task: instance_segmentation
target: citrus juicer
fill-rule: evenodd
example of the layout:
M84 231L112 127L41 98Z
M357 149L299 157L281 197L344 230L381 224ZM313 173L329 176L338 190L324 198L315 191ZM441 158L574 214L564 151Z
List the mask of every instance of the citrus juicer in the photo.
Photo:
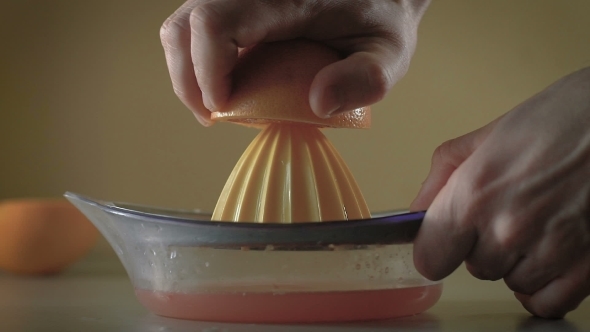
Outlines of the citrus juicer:
M321 128L368 128L370 124L370 108L366 107L325 119L314 116L307 100L311 81L320 69L338 60L337 54L326 46L308 41L291 41L258 45L241 54L233 74L233 88L227 108L212 113L212 120L233 122L262 129L235 166L223 190L213 213L171 210L95 200L68 192L65 196L92 221L110 243L125 267L141 303L155 314L169 317L198 320L261 323L299 323L371 320L418 314L434 305L441 295L442 283L428 280L418 273L413 265L412 244L425 212L387 212L372 215L352 174L336 150L321 132Z
M173 210L96 200L73 193L65 193L66 198L86 215L111 245L124 267L136 292L138 300L148 309L158 315L175 318L210 321L261 323L302 323L371 320L413 315L425 311L437 302L442 292L442 283L430 281L419 274L413 265L412 242L420 226L424 212L393 212L377 213L370 219L312 223L277 224L271 223L235 223L211 221L211 214L198 211Z

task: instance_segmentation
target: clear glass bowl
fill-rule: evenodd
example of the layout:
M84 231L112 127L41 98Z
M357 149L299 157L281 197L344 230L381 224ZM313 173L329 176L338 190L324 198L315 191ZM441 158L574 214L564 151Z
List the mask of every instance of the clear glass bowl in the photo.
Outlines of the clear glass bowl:
M98 201L67 192L66 197L90 219L110 243L127 271L140 302L155 314L174 318L226 322L273 323L299 323L374 320L413 315L425 311L437 302L442 292L442 283L429 281L418 273L413 264L411 240L417 231L421 220L420 215L389 217L385 214L368 220L287 225L243 223L211 222L209 214L192 211L169 210L133 205Z

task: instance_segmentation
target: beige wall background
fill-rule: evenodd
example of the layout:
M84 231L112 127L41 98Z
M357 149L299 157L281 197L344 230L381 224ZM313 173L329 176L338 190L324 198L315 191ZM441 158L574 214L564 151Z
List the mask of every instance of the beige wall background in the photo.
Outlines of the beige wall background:
M155 0L49 1L0 0L0 179L0 199L13 197L60 196L67 190L107 199L170 207L212 209L230 171L257 131L228 124L219 124L209 128L202 127L176 98L171 87L158 35L161 23L184 1ZM420 27L418 48L409 73L382 102L375 105L373 127L369 130L333 130L326 132L348 163L373 210L408 207L428 171L432 151L442 142L482 126L562 76L581 67L590 65L590 1L508 0L488 1L434 0Z

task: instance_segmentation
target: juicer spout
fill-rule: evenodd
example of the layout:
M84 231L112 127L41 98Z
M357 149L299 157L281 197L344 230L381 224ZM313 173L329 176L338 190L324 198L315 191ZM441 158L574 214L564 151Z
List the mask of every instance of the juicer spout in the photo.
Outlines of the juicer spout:
M104 237L106 239L117 255L126 269L128 270L123 252L124 241L121 235L120 223L115 219L110 217L106 210L110 203L94 200L84 196L70 192L66 192L64 195L66 199L82 212Z

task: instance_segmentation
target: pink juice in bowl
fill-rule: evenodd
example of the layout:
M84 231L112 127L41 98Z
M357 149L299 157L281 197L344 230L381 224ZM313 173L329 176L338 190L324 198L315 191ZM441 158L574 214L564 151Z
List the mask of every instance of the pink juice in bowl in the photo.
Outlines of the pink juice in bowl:
M384 319L414 315L429 309L438 301L442 292L442 284L404 288L375 290L310 292L251 292L171 293L136 289L136 294L139 300L144 306L157 315L174 318L208 321L249 323L301 323L358 321Z
M429 281L418 274L412 263L412 244L379 246L335 247L328 250L305 251L259 250L221 249L197 247L165 247L148 252L153 277L135 282L135 291L138 299L144 306L157 315L182 319L227 322L256 323L299 323L353 321L384 319L418 314L432 307L439 300L443 284Z

